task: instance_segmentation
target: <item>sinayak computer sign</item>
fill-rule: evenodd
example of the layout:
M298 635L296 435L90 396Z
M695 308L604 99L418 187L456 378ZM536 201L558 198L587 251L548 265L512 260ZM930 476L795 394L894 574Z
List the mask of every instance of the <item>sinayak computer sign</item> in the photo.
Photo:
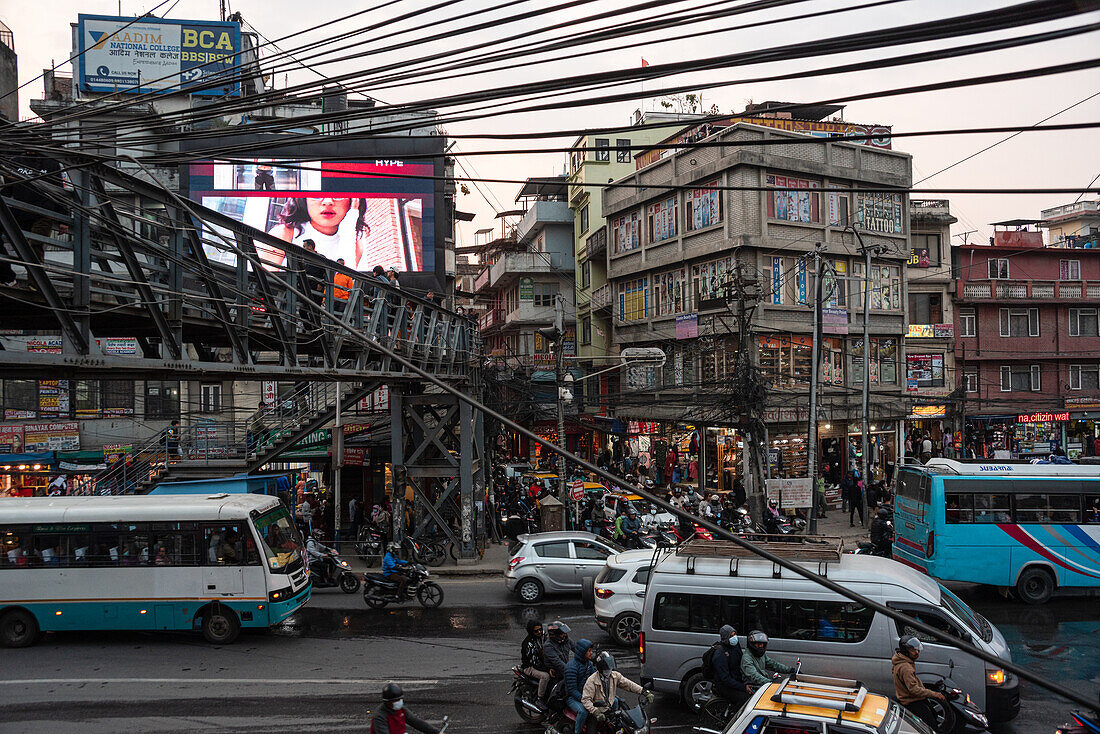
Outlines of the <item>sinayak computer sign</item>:
M214 89L196 89L193 94L211 96L238 96L241 88L232 70L240 64L241 36L239 23L226 22L152 19L137 21L131 18L80 14L78 18L78 39L77 82L82 90L102 92L171 92L225 80Z

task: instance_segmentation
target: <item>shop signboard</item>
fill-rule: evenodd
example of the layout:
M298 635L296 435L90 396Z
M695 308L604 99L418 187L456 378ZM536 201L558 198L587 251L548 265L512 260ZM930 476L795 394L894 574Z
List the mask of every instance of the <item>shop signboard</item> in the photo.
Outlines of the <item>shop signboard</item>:
M106 464L112 464L125 459L128 455L132 453L133 448L132 444L104 444L103 449L104 459Z
M1075 409L1079 410L1090 409L1100 409L1100 396L1088 396L1078 397L1065 397L1064 407L1068 409Z
M953 324L909 324L907 338L951 338L954 334Z
M26 351L33 353L43 353L58 354L62 353L62 339L59 337L50 337L48 338L36 338L28 339L26 343Z
M56 417L68 417L70 408L69 397L69 380L39 380L39 416L43 418Z
M782 479L766 479L767 494L769 500L774 499L780 502L781 509L805 508L811 506L813 489L811 478L784 478Z
M584 480L576 479L571 484L571 497L572 501L577 502L582 501L584 497Z
M843 308L822 308L822 334L846 335L849 333L848 328L849 319L847 310Z
M343 466L362 466L366 463L367 447L351 447L345 446L343 456Z
M689 339L698 337L698 315L695 313L676 316L676 337L678 340Z
M1037 423L1064 422L1069 420L1070 416L1068 412L1051 413L1047 412L1036 412L1029 414L1021 414L1017 416L1017 423Z
M11 454L22 453L23 445L23 426L0 425L0 453L7 454Z
M369 431L371 427L371 423L355 422L353 423L347 423L342 426L342 431L345 438L361 434Z
M522 301L534 301L534 279L529 277L520 278L519 285L519 299Z
M776 408L765 410L763 418L765 423L788 423L808 421L809 415L808 408Z
M952 338L954 335L954 329L953 324L948 323L946 324L934 324L933 326L934 338Z
M136 338L106 338L97 341L105 354L115 356L137 356L138 352L138 344Z
M264 381L262 384L261 400L268 406L274 406L278 399L278 381Z
M913 406L909 417L914 419L933 418L942 418L946 416L946 405L916 405Z
M79 430L79 422L56 422L50 423L27 424L23 426L24 438L24 451L32 453L54 451L80 451Z

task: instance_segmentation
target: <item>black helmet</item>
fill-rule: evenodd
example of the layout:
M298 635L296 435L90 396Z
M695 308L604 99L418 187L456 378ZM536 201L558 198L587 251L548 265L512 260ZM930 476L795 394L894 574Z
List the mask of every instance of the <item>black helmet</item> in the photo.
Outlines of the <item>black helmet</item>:
M766 651L768 640L767 634L760 630L752 630L749 634L747 640L749 649L757 656L761 655Z
M899 651L911 657L915 658L914 653L919 654L923 648L923 644L920 639L912 635L903 636L899 641Z
M632 505L628 505L626 511L627 515L634 515L637 513L636 508Z
M555 620L551 622L547 625L547 633L550 637L559 639L567 637L570 632L569 626L563 622Z
M884 520L888 519L890 514L888 510L884 507L880 507L877 511L877 516Z
M403 698L403 691L399 684L393 683L389 683L383 688L382 695L383 701L389 703Z
M602 677L607 677L616 667L615 657L609 651L601 651L594 660L595 667Z
M769 507L776 508L778 507L778 501L775 499L770 499L768 503Z

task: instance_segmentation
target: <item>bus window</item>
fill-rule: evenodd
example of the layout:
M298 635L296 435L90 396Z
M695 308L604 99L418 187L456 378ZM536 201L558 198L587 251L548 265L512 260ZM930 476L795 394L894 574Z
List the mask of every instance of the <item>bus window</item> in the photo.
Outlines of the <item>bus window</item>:
M1078 495L1050 495L1051 515L1051 521L1057 523L1081 523L1081 497Z
M1017 494L1015 498L1015 523L1047 523L1051 522L1049 495L1043 494Z
M207 550L207 565L245 565L247 561L244 551L244 545L239 527L235 525L215 525L203 527L203 536L204 546Z
M974 523L974 498L972 494L968 493L949 493L945 495L946 509L946 522L950 524Z
M974 497L975 523L1011 523L1011 513L1010 494L998 494L976 493Z
M0 532L0 549L4 553L0 559L0 567L7 568L16 568L25 567L29 564L30 558L28 554L30 539L28 527L9 527Z
M1096 496L1086 496L1085 503L1084 522L1087 524L1100 524L1100 497Z

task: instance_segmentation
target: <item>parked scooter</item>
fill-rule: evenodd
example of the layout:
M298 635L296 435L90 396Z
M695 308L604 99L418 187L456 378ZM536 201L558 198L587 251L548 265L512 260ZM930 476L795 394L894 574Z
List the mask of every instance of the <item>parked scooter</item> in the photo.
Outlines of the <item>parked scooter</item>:
M356 554L370 567L377 565L384 554L385 536L380 530L370 526L365 526L360 529L354 546Z
M380 574L368 573L363 575L364 586L363 599L369 608L380 609L391 603L400 604L415 598L425 608L434 608L441 605L444 595L443 589L436 583L428 580L430 574L422 564L414 563L404 568L403 572L410 577L404 595L399 592L400 585L396 579L388 579Z
M919 673L918 676L928 689L944 694L946 700L928 699L937 719L934 729L937 734L977 734L988 731L989 721L985 713L972 701L971 697L950 679L933 673Z
M339 554L334 551L330 550L324 557L311 563L310 570L314 588L329 588L338 586L345 593L351 594L359 590L361 583L359 578L352 572L348 563L340 558Z
M1071 714L1072 722L1068 722L1055 730L1055 734L1100 734L1100 710L1091 716L1086 716L1079 711L1075 711Z

